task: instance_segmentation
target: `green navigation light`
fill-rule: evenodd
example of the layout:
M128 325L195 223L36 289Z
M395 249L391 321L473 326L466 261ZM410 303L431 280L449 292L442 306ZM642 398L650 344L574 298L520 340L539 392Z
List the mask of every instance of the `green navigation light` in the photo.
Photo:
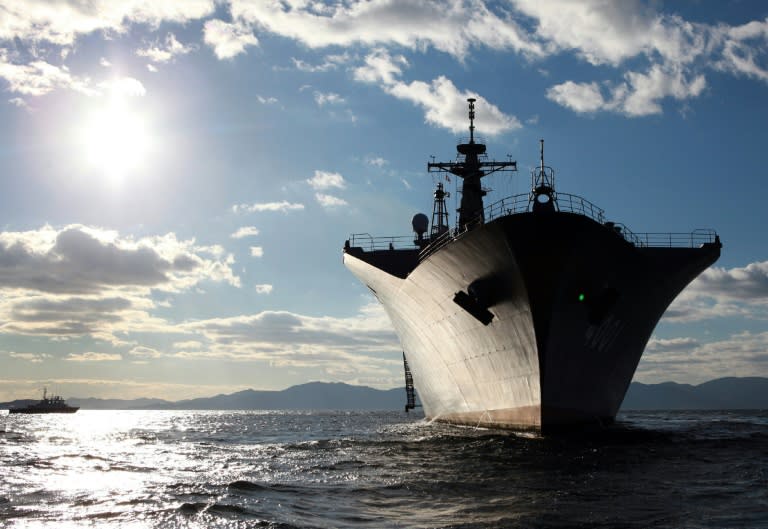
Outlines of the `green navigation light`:
M583 302L585 299L585 294L583 293L579 293L578 298L578 300L579 302Z

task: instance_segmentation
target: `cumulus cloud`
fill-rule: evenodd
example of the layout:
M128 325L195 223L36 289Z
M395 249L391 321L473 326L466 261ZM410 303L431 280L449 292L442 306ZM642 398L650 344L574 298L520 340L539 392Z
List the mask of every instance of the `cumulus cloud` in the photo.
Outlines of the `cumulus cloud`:
M768 261L749 263L746 267L736 267L729 269L718 267L710 267L694 280L671 305L664 315L664 320L672 322L688 322L727 317L738 317L752 319L768 319Z
M351 57L347 52L342 54L335 54L327 55L322 63L314 65L300 59L294 58L291 59L296 69L301 71L313 73L322 72L326 72L338 69L339 66L350 61Z
M255 289L258 294L269 294L271 293L273 289L273 285L269 284L255 284Z
M208 249L196 247L192 241L180 241L172 234L135 240L119 237L116 233L78 225L73 225L57 230L50 227L28 232L0 232L0 288L24 289L53 293L85 294L102 291L107 288L131 286L173 291L188 287L204 279L224 281L237 286L239 281L225 261L209 259L204 255Z
M381 157L377 156L368 156L364 159L366 164L381 168L390 163L385 159Z
M212 281L239 286L240 280L232 271L233 258L218 247L197 246L193 241L178 240L173 234L137 239L121 236L116 232L76 225L57 229L49 227L27 232L0 232L0 321L0 333L35 336L66 337L86 336L114 344L123 344L125 334L133 332L173 332L173 326L149 313L158 306L153 299L153 294L161 292L174 293L187 291L205 282Z
M239 239L247 237L257 236L260 232L256 227L252 226L242 226L235 232L230 235L230 237L235 239Z
M566 81L564 83L550 87L547 91L547 97L551 100L559 104L579 113L589 113L604 109L606 107L606 103L601 92L600 88L596 82L582 83L576 83L572 81Z
M9 90L14 93L32 96L41 96L58 89L67 89L82 93L89 96L97 93L91 86L90 78L73 75L66 66L57 66L42 60L34 60L26 64L12 62L5 50L0 49L0 78L4 79L9 85Z
M279 202L258 203L250 204L241 204L232 206L233 212L238 213L242 212L246 213L261 212L281 212L286 213L290 211L304 210L304 205L300 203L293 203L286 201L281 201Z
M228 23L217 19L207 20L204 26L204 42L213 48L215 54L218 59L231 59L240 54L245 52L248 46L258 46L258 40L249 28L239 23Z
M429 83L418 81L407 83L396 79L402 72L402 66L407 64L402 57L391 57L385 49L377 49L366 57L366 65L358 68L354 72L355 79L366 82L382 84L385 91L398 98L410 101L423 109L427 123L450 130L456 133L467 131L468 127L467 108L467 98L476 98L476 120L483 133L492 135L522 127L517 117L507 115L480 95L472 91L460 91L446 76L440 76Z
M316 193L315 196L317 202L324 208L331 209L347 205L347 201L339 197L333 195L321 193Z
M338 94L331 92L325 93L317 91L314 94L315 101L319 106L328 105L337 105L342 104L346 102L344 98Z
M263 256L264 252L262 247L258 246L253 246L251 247L250 248L250 254L252 257L259 258Z
M689 79L681 68L671 69L654 64L647 73L627 72L624 82L615 84L606 83L606 97L597 83L577 83L570 81L550 87L546 93L549 99L578 113L590 113L598 111L608 111L620 113L631 117L658 114L662 113L661 100L668 98L683 100L699 96L706 87L706 80L702 74Z
M645 70L624 71L623 81L577 82L570 80L552 86L547 92L548 98L565 107L580 113L603 111L620 113L630 117L644 116L663 113L661 101L669 98L682 101L699 97L707 86L705 72L710 68L768 81L768 70L763 66L768 35L768 21L754 21L734 28L723 24L713 26L686 21L683 17L658 12L643 2L635 1L618 4L596 0L582 2L515 0L515 8L537 21L536 35L549 45L550 52L574 52L590 64L620 67L629 60L638 59L647 63Z
M165 63L171 61L174 57L187 54L197 49L197 46L190 44L185 45L179 42L174 34L169 32L166 36L163 42L156 42L136 51L137 56L146 57L157 63Z
M293 39L313 48L361 44L369 46L390 45L414 49L422 49L429 46L462 59L472 46L485 46L495 49L513 50L528 56L541 56L544 50L505 10L493 11L483 2L455 0L446 1L428 0L417 2L367 2L357 1L326 5L311 2L289 3L269 3L232 0L231 13L234 18L268 32Z
M146 359L154 359L162 357L163 353L153 348L144 346L135 346L129 350L128 354L133 358Z
M386 353L390 354L398 352L398 343L385 312L377 305L365 305L357 315L348 318L316 317L280 311L265 311L257 314L227 318L220 318L185 324L183 329L202 334L210 345L204 356L245 360L269 360L288 365L326 365L357 356L353 364L358 364L369 354ZM399 363L399 358L395 353L392 361Z
M755 301L768 303L768 261L749 263L746 267L736 267L729 269L718 267L711 267L699 276L691 286L691 290L698 295L705 295L722 299L742 301Z
M38 364L52 358L52 355L45 353L18 352L17 352L12 351L7 353L9 357L18 359Z
M119 354L96 352L86 352L82 353L72 353L66 357L66 361L81 362L109 362L122 360L122 356Z
M313 177L307 180L311 187L317 190L323 190L333 188L343 189L346 187L346 183L342 175L338 173L316 170Z
M100 83L99 87L105 90L113 96L122 97L140 97L146 95L146 90L143 84L137 79L129 77L122 77Z
M724 339L706 342L687 337L672 339L652 339L638 367L635 379L644 382L660 382L673 380L678 382L699 383L725 376L766 376L768 372L768 332L758 333L740 332L731 335Z

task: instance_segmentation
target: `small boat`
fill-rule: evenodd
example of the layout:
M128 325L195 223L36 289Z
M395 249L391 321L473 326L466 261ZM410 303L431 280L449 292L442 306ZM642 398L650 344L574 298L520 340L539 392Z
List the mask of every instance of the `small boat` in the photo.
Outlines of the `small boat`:
M63 398L55 395L47 397L47 387L44 391L42 400L38 402L22 408L13 408L9 409L9 413L36 414L59 413L74 413L79 410L79 407L69 406Z

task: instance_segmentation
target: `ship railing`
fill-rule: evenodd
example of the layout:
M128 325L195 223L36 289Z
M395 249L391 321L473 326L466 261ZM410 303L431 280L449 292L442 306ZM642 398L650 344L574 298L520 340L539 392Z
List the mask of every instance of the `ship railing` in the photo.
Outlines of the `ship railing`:
M665 247L688 248L698 248L705 244L711 244L716 242L717 234L713 229L698 229L687 233L682 232L678 233L673 232L667 233L640 233L632 234L635 240L628 240L637 246L648 247Z
M374 237L367 233L351 234L348 240L350 247L359 247L366 251L402 249L413 249L418 248L414 243L413 236L386 236Z
M568 212L580 214L588 217L600 223L605 223L605 214L603 209L595 205L586 199L580 196L567 193L556 192L556 204L558 210Z
M597 206L581 196L565 193L557 192L555 198L558 211L574 213L584 215L602 224L605 220L605 214L603 209ZM490 221L503 216L531 211L534 198L529 194L519 194L506 197L486 207L484 211L485 220Z

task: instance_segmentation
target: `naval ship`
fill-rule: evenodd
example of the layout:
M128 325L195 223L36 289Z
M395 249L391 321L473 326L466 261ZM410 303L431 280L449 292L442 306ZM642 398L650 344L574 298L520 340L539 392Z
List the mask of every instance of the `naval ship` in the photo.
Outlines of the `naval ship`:
M444 183L435 185L432 219L421 213L412 217L413 237L373 237L367 234L352 234L343 247L344 265L367 286L384 307L401 342L407 381L411 380L428 419L465 425L546 432L613 422L655 326L673 299L698 275L718 259L722 245L717 234L710 229L683 233L635 233L620 223L607 221L603 210L580 196L555 191L555 171L544 163L543 139L541 143L540 165L532 171L530 192L507 197L486 206L481 179L491 174L517 171L517 162L488 160L485 144L474 136L475 99L469 99L469 138L458 144L454 162L428 162L427 170L461 178L461 197L456 226L449 227ZM409 395L407 409L415 404L413 395Z
M69 406L63 398L57 395L47 396L47 387L43 392L43 398L39 401L22 408L9 408L9 414L39 414L62 413L74 413L78 411L80 407Z

